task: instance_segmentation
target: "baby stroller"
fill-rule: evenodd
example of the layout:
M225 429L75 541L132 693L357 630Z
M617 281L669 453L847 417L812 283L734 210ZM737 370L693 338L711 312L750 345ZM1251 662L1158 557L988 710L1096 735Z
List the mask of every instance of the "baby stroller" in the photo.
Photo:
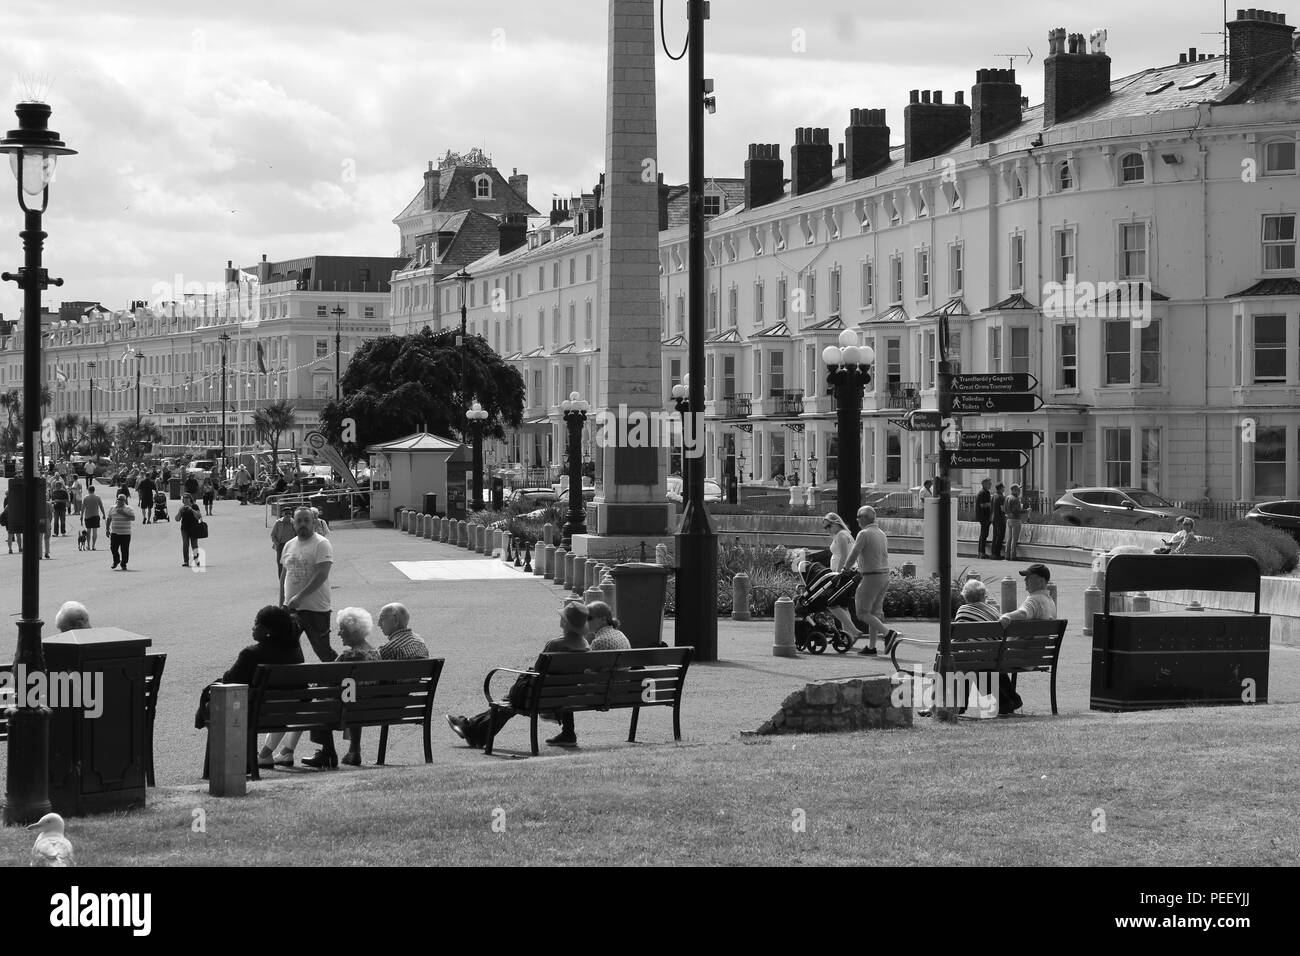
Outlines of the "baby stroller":
M170 516L168 510L168 499L165 492L159 490L155 492L153 502L153 517L155 521L160 520L166 520L170 522Z
M829 610L833 607L844 607L860 631L866 631L853 613L853 599L860 577L856 571L834 572L818 558L829 562L829 551L812 553L802 574L803 582L795 595L795 648L814 654L823 654L829 644L840 654L848 653L855 641L855 636L844 631L839 620Z

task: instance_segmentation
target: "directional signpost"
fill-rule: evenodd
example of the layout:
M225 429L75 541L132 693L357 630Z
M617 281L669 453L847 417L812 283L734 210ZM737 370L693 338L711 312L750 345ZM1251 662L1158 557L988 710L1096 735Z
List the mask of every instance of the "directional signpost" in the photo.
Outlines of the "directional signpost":
M897 423L900 428L909 431L943 431L943 416L936 410L927 410L915 409L908 412L905 418L890 420Z
M998 449L1010 449L1029 451L1039 447L1043 444L1042 434L1038 432L1016 431L997 432L989 431L965 431L960 433L960 446L963 451Z
M1003 413L1032 413L1043 407L1042 399L1035 393L957 393L952 396L952 414L964 414L977 415Z
M1021 392L1034 392L1038 387L1038 379L1029 373L993 373L989 374L952 374L952 391L958 395L976 393L986 393L1003 394Z
M978 468L1022 469L1028 465L1028 455L1025 451L1006 449L970 450L957 451L945 450L941 452L943 462L949 469Z

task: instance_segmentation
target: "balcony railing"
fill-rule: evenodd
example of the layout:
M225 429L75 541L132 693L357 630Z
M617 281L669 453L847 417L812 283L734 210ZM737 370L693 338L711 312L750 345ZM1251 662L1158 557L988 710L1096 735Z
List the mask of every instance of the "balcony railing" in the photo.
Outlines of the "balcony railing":
M727 419L738 419L750 417L752 411L752 395L747 393L726 396L722 399L723 417Z
M919 383L913 382L890 382L887 387L887 407L891 409L900 409L907 410L920 408Z
M787 391L773 392L770 398L773 416L799 416L803 410L803 391Z

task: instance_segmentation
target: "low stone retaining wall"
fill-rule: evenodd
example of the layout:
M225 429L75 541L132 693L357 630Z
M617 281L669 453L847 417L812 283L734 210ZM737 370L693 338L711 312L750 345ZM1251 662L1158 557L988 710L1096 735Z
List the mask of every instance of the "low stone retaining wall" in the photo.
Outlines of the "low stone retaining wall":
M893 686L889 676L879 676L817 681L788 696L774 716L759 727L755 734L762 735L789 733L838 732L913 726L911 707L895 707L891 702Z

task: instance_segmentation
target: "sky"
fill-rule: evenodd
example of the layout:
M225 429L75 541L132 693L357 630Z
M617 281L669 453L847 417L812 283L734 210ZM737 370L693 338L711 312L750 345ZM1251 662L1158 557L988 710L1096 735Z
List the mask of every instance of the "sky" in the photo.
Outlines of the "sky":
M545 214L552 198L590 190L603 166L608 0L378 0L374 3L224 0L217 5L151 0L5 0L0 7L0 56L15 104L35 85L53 109L51 125L79 155L61 159L45 221L45 266L66 285L48 290L43 304L90 299L113 309L156 296L162 284L221 282L223 266L314 255L396 255L400 240L392 220L419 190L428 160L482 146L505 176L514 168L529 175L529 201ZM706 30L706 75L715 79L716 113L706 117L706 175L741 177L748 142L779 143L787 161L796 126L828 127L838 144L852 108L885 108L895 145L902 142L902 112L912 88L969 92L978 68L1014 66L1031 104L1043 101L1042 61L1053 26L1084 34L1105 27L1114 78L1177 62L1179 51L1221 52L1222 3L1175 0L1095 0L1087 5L1049 1L883 3L876 0L713 0ZM668 182L686 181L686 60L672 61L660 46L657 58L659 167ZM0 203L0 265L9 270L21 264L21 215L12 186ZM667 47L677 55L686 39L685 1L669 0L664 7ZM12 282L0 287L0 314L16 319L22 295ZM1297 23L1300 9L1283 10Z

